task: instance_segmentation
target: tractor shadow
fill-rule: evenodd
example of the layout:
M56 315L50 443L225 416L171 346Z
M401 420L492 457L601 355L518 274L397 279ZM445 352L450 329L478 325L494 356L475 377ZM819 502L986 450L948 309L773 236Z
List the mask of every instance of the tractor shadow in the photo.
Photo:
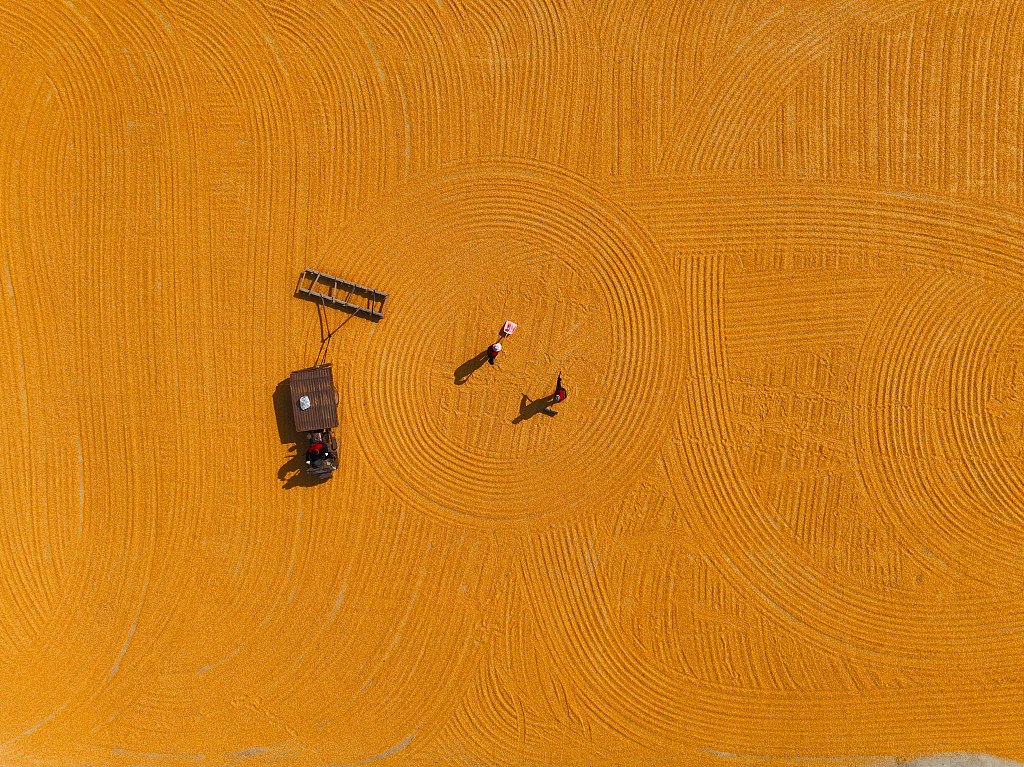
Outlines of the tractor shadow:
M295 487L309 487L321 484L330 478L330 474L324 475L314 475L306 473L305 456L305 448L306 436L295 430L291 403L289 379L286 378L276 386L273 396L273 401L280 442L288 447L287 461L278 469L277 477L285 490Z
M547 396L536 400L532 400L524 393L521 398L519 414L516 418L512 420L512 424L518 424L539 414L543 414L549 417L553 417L557 415L557 411L550 409L555 402L555 395L553 394Z

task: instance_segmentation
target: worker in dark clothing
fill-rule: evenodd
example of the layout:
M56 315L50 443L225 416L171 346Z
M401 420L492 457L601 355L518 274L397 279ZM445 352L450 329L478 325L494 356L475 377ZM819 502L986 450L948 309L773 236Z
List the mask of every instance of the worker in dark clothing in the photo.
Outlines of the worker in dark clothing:
M561 374L559 374L556 385L556 388L553 397L553 402L556 404L565 400L567 396L567 390L563 387Z
M488 346L487 355L488 362L493 366L496 358L501 351L502 350L502 346L500 342L496 342L489 347Z

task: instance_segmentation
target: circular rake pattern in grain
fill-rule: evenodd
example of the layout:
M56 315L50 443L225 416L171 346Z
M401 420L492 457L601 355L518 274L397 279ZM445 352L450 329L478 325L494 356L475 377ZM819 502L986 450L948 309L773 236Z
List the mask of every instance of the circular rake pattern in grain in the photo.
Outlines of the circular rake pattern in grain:
M588 507L628 491L632 474L657 453L674 409L679 354L664 351L678 344L678 291L657 246L627 214L566 173L535 164L501 163L482 168L457 167L411 183L394 201L371 213L334 247L330 262L357 281L389 292L387 316L354 358L343 396L365 455L387 486L430 513L469 522L522 520ZM503 320L512 318L520 325L493 367L478 356L495 338ZM564 371L571 396L552 416L534 401L551 395L558 372ZM572 410L575 401L594 409L584 423Z

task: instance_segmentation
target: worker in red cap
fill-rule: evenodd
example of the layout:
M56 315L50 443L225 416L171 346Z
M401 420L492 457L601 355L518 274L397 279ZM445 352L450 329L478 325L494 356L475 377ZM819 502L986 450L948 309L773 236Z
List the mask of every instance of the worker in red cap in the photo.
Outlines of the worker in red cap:
M316 432L311 435L311 443L306 454L306 464L317 469L321 468L324 464L332 458L332 454L324 439L323 434L319 432Z
M553 402L556 404L565 400L567 396L567 390L563 387L561 374L559 373L553 398Z
M489 347L488 346L487 355L488 362L493 366L496 358L501 351L502 350L502 346L500 342L496 342Z
M322 458L325 447L318 433L312 440L306 454L306 465L319 467L319 463Z

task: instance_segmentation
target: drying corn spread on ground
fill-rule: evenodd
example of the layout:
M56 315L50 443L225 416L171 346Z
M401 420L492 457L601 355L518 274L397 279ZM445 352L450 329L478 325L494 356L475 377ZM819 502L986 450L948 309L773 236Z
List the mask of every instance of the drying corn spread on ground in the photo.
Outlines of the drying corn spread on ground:
M0 762L6 765L763 765L864 764L945 750L1024 755L1024 560L1024 120L1024 12L1018 2L955 0L582 2L45 0L0 6ZM287 387L288 373L316 362L326 321L340 401L338 472L321 485L303 480ZM305 267L388 293L383 320L323 311L292 294ZM507 318L519 323L492 366L475 364ZM562 372L570 395L553 416L534 408Z

